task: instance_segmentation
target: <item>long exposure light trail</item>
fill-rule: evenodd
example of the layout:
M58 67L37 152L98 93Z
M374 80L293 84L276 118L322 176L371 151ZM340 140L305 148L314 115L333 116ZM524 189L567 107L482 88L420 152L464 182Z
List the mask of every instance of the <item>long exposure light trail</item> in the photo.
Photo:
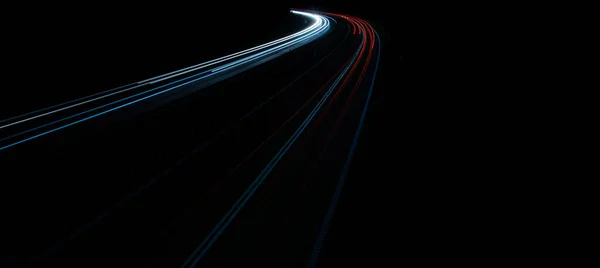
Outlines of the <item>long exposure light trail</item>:
M286 49L305 44L326 33L329 27L329 21L326 17L304 12L291 11L295 14L307 17L315 21L310 26L294 34L245 50L176 71L89 96L1 121L0 122L16 121L1 125L0 129L6 128L30 121L40 119L44 117L97 101L155 84L177 77L183 77L178 80L117 99L111 102L87 109L78 113L65 116L57 120L36 125L25 130L9 133L0 138L0 142L8 141L9 143L4 145L0 144L0 151L16 145L51 133L79 123L122 108L197 81L208 78L216 74L247 64L259 61L277 53L287 53ZM62 122L66 124L35 134L36 131ZM217 65L213 68L196 74L188 74L213 65ZM33 135L15 140L12 139L32 132ZM161 91L157 90L172 85L173 86ZM77 118L86 114L84 118ZM127 99L132 101L124 103ZM76 120L69 123L70 119ZM225 64L220 66L216 64Z

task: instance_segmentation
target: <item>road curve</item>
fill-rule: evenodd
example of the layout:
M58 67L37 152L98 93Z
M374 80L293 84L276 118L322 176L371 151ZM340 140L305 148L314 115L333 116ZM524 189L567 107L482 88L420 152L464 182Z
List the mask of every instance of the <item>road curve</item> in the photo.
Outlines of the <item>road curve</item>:
M372 24L354 16L293 8L292 13L311 18L314 22L302 31L262 45L176 71L33 112L0 121L0 177L7 178L1 188L8 190L3 203L21 204L20 209L9 217L11 225L6 230L16 237L5 240L20 264L36 267L103 267L119 265L143 267L233 267L253 265L267 267L316 267L348 175L352 170L352 160L358 146L362 127L368 119L369 103L375 91L382 43ZM44 170L44 177L35 176L37 170Z
M301 31L279 39L248 49L189 67L95 94L14 117L0 120L0 129L2 133L0 137L0 151L4 150L27 141L50 134L65 128L132 105L151 99L157 104L141 109L136 106L136 112L140 113L164 104L168 101L182 97L244 71L261 63L288 52L292 49L303 45L325 34L329 27L329 21L325 17L298 11L292 11L292 13L311 18L315 22ZM165 101L155 102L157 97L163 98Z

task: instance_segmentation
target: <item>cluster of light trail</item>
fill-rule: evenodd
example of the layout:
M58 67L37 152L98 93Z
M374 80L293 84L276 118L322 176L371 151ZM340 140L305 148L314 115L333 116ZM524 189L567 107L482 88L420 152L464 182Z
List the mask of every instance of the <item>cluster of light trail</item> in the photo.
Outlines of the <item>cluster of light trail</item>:
M292 11L292 13L311 18L315 22L308 27L296 33L255 47L182 69L134 83L88 96L64 103L0 121L0 131L5 132L0 137L0 151L99 116L165 93L189 84L208 79L219 73L223 73L236 67L242 67L288 51L311 41L326 33L329 28L329 22L326 17L305 12ZM26 124L31 124L11 132L10 128Z
M375 44L379 42L376 32L368 22L355 17L323 12L315 13L316 14L331 17L343 18L351 24L354 34L361 34L362 41L354 54L331 79L327 82L302 106L292 115L272 134L233 169L229 172L227 176L234 172L245 162L250 158L265 144L281 130L320 94L327 89L307 116L291 135L237 200L196 249L191 254L181 267L183 268L196 266L242 209L280 161L311 123L315 126L320 121L331 105L350 81L354 74L358 75L347 103L351 102L364 77L371 62ZM368 94L351 147L333 197L323 223L321 231L318 236L308 263L308 267L314 267L323 241L339 197L358 140L370 99L379 60L379 52L373 75L373 79L368 87ZM341 115L334 125L332 133L327 140L328 144L337 130L342 119L346 114L348 109L346 104ZM363 67L360 72L355 72L362 61ZM320 113L317 122L313 122L315 116Z

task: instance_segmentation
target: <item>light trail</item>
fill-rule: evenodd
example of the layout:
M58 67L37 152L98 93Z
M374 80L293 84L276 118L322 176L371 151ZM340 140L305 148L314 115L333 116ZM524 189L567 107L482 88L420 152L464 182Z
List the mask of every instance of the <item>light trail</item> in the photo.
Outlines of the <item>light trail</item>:
M290 35L261 45L228 55L202 63L188 67L165 74L160 75L141 81L118 87L113 89L98 93L92 95L42 109L0 121L0 123L17 119L31 114L48 110L88 98L106 93L107 95L89 100L85 101L38 115L0 126L0 129L25 122L78 106L97 100L134 89L147 84L151 84L155 83L210 66L227 61L252 52L304 35L314 30L323 22L321 18L313 16L309 13L292 11L292 13L311 17L311 18L315 19L315 23L299 32ZM109 93L116 90L120 91ZM129 86L133 86L130 88L126 88Z
M349 62L335 80L310 113L292 135L287 139L285 143L244 192L233 205L229 211L225 215L216 225L197 248L192 253L180 268L190 267L194 267L202 258L231 222L237 215L260 186L265 180L274 168L308 126L336 88L351 68L354 69L356 60L361 54L364 45L361 41L361 44ZM288 119L284 124L290 121Z
M109 103L48 123L2 138L0 142L41 129L42 128L74 118L136 97L153 92L161 88L199 76L201 77L183 83L147 96L141 97L137 99L102 112L97 113L76 121L14 142L4 146L0 147L0 151L22 143L48 134L127 106L180 87L209 77L213 75L250 62L259 60L269 55L279 52L286 52L285 49L298 45L302 45L311 41L325 33L329 27L329 22L325 17L297 11L292 11L292 13L309 17L315 21L312 25L297 33L242 51L203 63L135 83L129 84L130 87L125 86L107 91L105 95L85 100L85 97L77 100L83 100L72 105L76 100L65 103L70 105L50 111L46 108L38 111L48 111L43 113L0 126L0 129L5 128L36 119L99 100L135 89L143 86L160 82L210 66L226 62L247 54L251 54L241 59L226 64L226 66L218 66L212 69L171 82L167 84L125 97ZM12 119L8 119L1 122L9 121ZM95 94L90 96L97 96L100 94ZM204 76L200 76L207 73L210 73ZM24 116L19 116L14 118L19 118Z
M232 206L184 262L181 268L194 267L205 256L212 246L235 218L277 165L290 149L309 125L313 122L316 115L321 112L316 121L321 121L323 117L355 72L359 67L360 63L364 61L364 65L358 73L347 103L342 110L341 117L334 124L334 133L327 137L327 145L337 130L341 121L347 112L349 103L360 86L370 64L375 44L380 42L379 37L373 28L366 21L350 16L344 16L331 13L319 12L322 14L344 19L352 26L353 33L361 36L362 40L358 48L341 73L335 75L336 79L291 136L287 138L285 142ZM352 157L356 148L371 96L379 62L380 46L377 51L377 57L366 101L348 154L333 196L319 232L308 262L308 267L315 267L321 247L328 229L344 183L349 170ZM320 90L313 97L294 114L278 129L253 151L226 176L233 172L256 152L306 106ZM228 68L225 66L219 68Z
M26 134L45 127L58 123L110 106L157 90L201 75L209 73L209 74L168 89L160 92L159 94L175 89L187 84L198 81L224 71L227 69L233 68L245 63L249 62L259 56L265 56L285 49L321 33L323 31L327 30L329 24L326 20L316 31L284 44L259 53L258 56L249 56L233 63L236 64L225 69L220 69L216 72L215 69L206 71L160 86L153 89L138 93L88 110L48 123L5 137L0 139L0 142L22 135ZM146 97L142 97L144 98L128 103L132 104L137 102L148 98ZM61 129L63 128L57 128L52 130L48 133L44 133L44 135ZM82 121L90 119L97 116L92 116ZM29 138L21 141L22 142L29 140ZM19 143L10 144L10 145L13 146ZM152 96L159 95L157 94L153 94ZM122 108L120 105L118 108ZM5 148L0 148L1 150Z

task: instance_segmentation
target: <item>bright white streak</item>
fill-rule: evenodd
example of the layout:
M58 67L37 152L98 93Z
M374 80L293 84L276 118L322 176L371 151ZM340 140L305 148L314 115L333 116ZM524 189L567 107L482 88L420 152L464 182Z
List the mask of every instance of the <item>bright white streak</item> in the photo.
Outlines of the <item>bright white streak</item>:
M319 20L312 25L299 32L261 45L212 60L192 66L144 80L136 83L135 86L118 91L71 105L44 113L4 125L0 127L0 129L8 127L32 120L52 114L82 105L88 103L118 94L129 91L142 86L146 83L150 84L154 83L177 76L210 66L247 54L288 40L300 36L304 35L313 30L319 26ZM308 17L319 19L319 17L309 13L294 11L290 12L301 15L310 16ZM151 80L162 78L156 82ZM170 75L169 77L163 78L163 77Z

